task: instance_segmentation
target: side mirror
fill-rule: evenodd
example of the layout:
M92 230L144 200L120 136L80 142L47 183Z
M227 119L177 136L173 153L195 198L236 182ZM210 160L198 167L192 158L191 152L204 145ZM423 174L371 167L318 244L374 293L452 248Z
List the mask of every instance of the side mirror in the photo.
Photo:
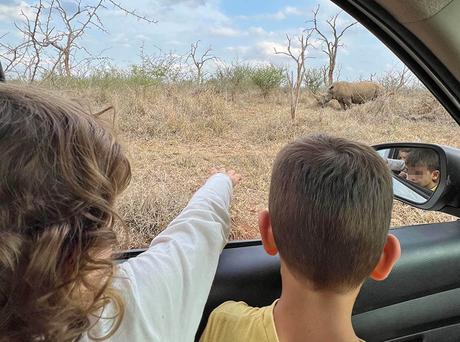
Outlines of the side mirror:
M405 143L392 143L373 146L376 150L386 161L393 174L393 190L395 198L410 205L421 209L441 211L460 217L460 150L450 147L433 144Z

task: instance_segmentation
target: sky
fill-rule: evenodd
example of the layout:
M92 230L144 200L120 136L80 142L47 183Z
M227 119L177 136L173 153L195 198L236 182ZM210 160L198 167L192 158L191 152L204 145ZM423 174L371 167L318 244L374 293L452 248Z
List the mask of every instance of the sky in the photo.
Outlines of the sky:
M160 51L181 55L186 55L192 43L199 41L198 54L210 47L213 56L219 57L218 63L228 64L237 62L258 65L271 63L291 68L293 62L289 57L274 53L275 48L280 51L285 50L287 45L286 34L293 36L300 34L306 29L311 27L312 10L320 6L319 14L320 28L326 31L325 20L339 12L340 8L327 0L280 1L264 0L120 0L122 5L140 15L155 19L157 23L148 23L127 15L118 9L108 4L99 13L107 32L102 32L94 27L88 31L80 43L93 53L109 57L111 64L124 68L140 63L140 52L142 45L146 54L155 55ZM340 69L340 80L368 79L371 74L381 75L388 71L401 70L402 64L392 52L362 26L358 23L345 33L343 40L343 47L339 49L337 61ZM27 0L0 0L0 41L12 44L20 40L19 34L14 25L24 23L20 13L31 13L30 5L36 2ZM308 50L307 67L319 67L327 62L327 57L321 50L321 44L314 35L311 39L312 46ZM343 11L339 16L339 30L355 20ZM72 11L75 7L72 0L61 0L66 8ZM204 67L211 71L216 67L213 60ZM82 0L83 3L94 3L94 0Z

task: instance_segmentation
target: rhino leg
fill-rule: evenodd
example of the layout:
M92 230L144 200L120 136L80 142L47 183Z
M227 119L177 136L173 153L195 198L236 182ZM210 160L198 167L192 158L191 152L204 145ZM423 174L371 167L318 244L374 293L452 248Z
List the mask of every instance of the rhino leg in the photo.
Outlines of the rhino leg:
M339 102L343 110L346 110L351 107L351 100L346 98L344 99L340 99Z
M349 108L351 108L352 102L350 98L347 98L343 100L344 105L343 108L345 110Z

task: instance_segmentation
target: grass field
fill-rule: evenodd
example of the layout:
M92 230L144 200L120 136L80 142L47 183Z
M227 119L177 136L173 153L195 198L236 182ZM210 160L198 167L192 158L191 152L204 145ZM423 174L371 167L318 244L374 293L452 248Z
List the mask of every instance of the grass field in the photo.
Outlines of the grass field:
M288 97L281 90L264 100L255 89L239 94L232 100L229 94L211 87L147 86L128 85L111 86L67 84L59 87L61 92L80 100L94 112L111 105L115 108L104 114L104 118L115 126L132 163L133 177L131 185L118 201L119 211L125 222L129 234L120 234L120 248L143 247L171 221L186 204L193 193L205 180L209 169L214 166L221 166L237 169L245 178L236 189L231 210L232 218L232 239L246 239L257 238L257 211L267 206L268 190L271 164L279 148L296 138L315 132L323 132L349 138L370 144L401 141L440 143L460 148L460 127L426 90L405 90L344 111L340 110L338 103L332 103L326 108L318 107L313 97L307 93L303 94L295 123L290 120ZM439 213L421 211L395 201L392 223L394 227L411 224L454 220L451 216Z

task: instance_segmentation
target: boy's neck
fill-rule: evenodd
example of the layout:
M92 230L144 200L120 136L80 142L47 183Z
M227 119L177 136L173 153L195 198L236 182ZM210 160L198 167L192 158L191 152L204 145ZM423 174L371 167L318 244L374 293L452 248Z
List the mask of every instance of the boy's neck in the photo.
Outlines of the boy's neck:
M318 291L313 291L307 287L306 283L295 278L289 271L282 262L281 267L282 282L283 288L281 296L274 309L274 319L279 342L315 341L354 342L359 341L354 332L351 320L352 309L356 298L359 292L359 288L344 294L338 294L334 292Z

